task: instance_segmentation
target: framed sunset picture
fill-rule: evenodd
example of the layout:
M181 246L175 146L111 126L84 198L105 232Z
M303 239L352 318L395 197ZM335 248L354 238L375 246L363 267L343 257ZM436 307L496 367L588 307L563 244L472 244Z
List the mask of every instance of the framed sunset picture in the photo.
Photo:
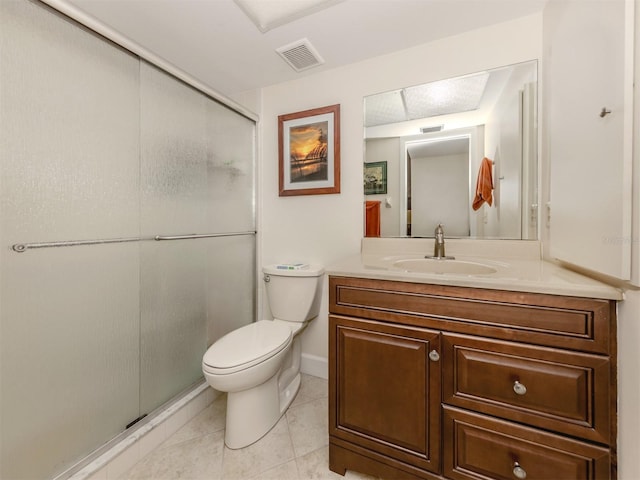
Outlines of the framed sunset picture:
M340 193L340 104L319 108L278 116L279 150L279 196L286 196Z

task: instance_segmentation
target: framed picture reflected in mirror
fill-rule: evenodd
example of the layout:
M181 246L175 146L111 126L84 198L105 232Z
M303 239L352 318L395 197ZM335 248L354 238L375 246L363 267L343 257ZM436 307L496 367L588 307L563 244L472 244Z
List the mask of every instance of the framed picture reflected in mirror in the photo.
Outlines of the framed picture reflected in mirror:
M365 195L386 194L387 192L387 161L382 161L380 162L374 162L364 163L364 189Z

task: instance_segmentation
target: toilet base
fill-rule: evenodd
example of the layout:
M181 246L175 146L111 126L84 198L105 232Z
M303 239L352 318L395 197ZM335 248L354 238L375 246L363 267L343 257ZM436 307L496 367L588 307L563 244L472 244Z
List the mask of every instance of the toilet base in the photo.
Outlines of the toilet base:
M301 375L298 373L291 381L287 387L283 390L281 390L279 395L280 403L281 415L285 412L295 397L300 387L301 379Z
M279 375L275 375L260 385L244 391L228 393L227 404L225 440L225 445L231 449L239 449L251 445L268 433L276 424L293 400L300 386L300 374L298 373L289 383L287 387L282 390L278 388Z

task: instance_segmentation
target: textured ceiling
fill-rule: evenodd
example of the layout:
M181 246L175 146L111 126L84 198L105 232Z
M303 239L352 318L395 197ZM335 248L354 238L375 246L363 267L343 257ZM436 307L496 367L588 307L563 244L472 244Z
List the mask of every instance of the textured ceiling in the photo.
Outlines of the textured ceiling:
M234 0L58 0L76 7L224 95L228 95L279 83L460 33L539 12L547 0L345 0L271 29L263 33ZM297 73L276 53L276 49L306 37L325 61L322 65Z
M489 76L489 72L481 72L476 74L432 82L426 84L404 88L400 90L378 94L367 97L365 104L365 127L433 117L437 116L476 110L480 105Z

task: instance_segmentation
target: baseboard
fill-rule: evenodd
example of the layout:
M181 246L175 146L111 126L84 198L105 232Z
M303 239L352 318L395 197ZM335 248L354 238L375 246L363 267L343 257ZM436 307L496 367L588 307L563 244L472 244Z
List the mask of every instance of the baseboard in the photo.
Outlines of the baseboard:
M301 357L300 372L311 375L325 379L328 379L328 359L324 357L321 357L309 354L302 353Z

